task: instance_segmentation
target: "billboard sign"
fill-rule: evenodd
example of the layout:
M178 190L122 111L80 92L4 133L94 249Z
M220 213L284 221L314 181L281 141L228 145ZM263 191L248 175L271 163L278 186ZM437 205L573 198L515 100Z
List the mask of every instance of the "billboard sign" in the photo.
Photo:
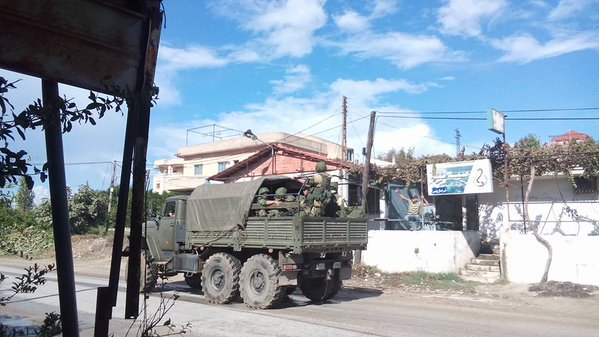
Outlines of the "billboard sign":
M484 193L493 193L493 187L491 163L487 158L482 160L429 164L427 166L427 178L428 192L429 196L442 195L454 195Z
M490 110L488 118L489 122L489 130L499 134L505 134L505 118L506 116L501 112L497 110L493 109Z

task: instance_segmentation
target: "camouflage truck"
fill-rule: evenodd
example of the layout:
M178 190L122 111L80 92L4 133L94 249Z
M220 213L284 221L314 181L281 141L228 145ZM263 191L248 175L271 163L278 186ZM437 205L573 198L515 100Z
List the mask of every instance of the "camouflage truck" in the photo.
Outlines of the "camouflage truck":
M300 206L298 201L281 203L277 206L267 206L283 210L276 216L259 217L257 210L266 207L256 203L256 195L259 188L266 187L271 191L284 186L291 194L299 195L302 188L300 181L285 177L264 177L250 181L227 184L207 184L199 186L188 196L176 196L167 199L161 217L147 223L145 240L150 257L145 280L146 288L154 287L159 272L167 276L182 273L190 287L202 290L208 301L220 304L228 303L240 296L248 307L261 309L273 307L298 287L306 297L313 301L323 301L334 297L340 289L343 280L350 279L352 270L352 250L367 248L367 220L363 218L311 217L299 213Z

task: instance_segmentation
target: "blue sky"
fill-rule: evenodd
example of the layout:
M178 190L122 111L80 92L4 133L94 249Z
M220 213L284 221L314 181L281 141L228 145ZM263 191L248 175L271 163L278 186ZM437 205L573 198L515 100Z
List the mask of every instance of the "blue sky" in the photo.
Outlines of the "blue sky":
M428 117L485 118L486 113L433 115L427 113L438 111L475 111L599 107L599 0L514 1L502 0L379 1L303 0L223 0L217 1L165 0L166 26L162 33L156 82L160 89L158 105L152 112L149 153L149 165L155 160L171 158L186 141L187 129L212 123L237 130L251 129L256 133L279 131L316 135L339 143L341 139L341 96L347 96L350 123L348 127L349 144L359 153L366 142L368 118L360 118L374 111L412 112L410 119L393 118L381 113L376 126L374 150L377 154L392 148L414 148L417 154L455 153L455 128L459 129L467 152L475 151L496 137L488 128L488 121L432 120ZM84 126L65 137L66 160L70 163L121 160L125 117L114 114L98 122L96 127ZM516 121L509 118L599 117L598 110L508 113L507 138L511 143L532 132L548 143L551 137L574 129L599 139L597 121ZM87 181L96 187L106 187L109 181L108 164L68 166L67 178L73 187ZM39 96L39 80L0 70L4 77L23 79L11 98L18 107ZM45 161L42 133L37 132L24 144L35 162ZM86 98L87 92L63 86L61 92L76 100ZM206 142L205 138L190 133L190 142Z

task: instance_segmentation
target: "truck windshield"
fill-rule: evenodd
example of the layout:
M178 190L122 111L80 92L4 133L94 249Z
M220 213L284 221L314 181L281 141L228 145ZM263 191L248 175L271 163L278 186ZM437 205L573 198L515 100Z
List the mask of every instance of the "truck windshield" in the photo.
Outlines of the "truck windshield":
M173 217L175 214L175 202L169 202L165 204L165 206L163 216L168 217Z

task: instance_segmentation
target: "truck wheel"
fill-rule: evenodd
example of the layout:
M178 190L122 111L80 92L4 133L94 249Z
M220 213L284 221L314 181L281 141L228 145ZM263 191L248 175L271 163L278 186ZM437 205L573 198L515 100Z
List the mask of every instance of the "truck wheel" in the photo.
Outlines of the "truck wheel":
M302 279L300 283L300 288L302 292L306 297L312 301L317 302L322 302L330 299L336 296L341 287L342 283L338 276L334 276L331 280L327 280L324 278L306 279Z
M256 254L248 259L244 264L241 271L240 286L241 296L247 306L251 308L264 309L273 307L280 302L283 298L284 291L283 287L279 286L279 277L282 272L278 262L271 257L265 254Z
M139 290L140 292L145 293L151 292L157 283L159 270L158 265L154 262L148 261L149 259L144 251L142 251L140 257L140 274L139 281L140 279ZM128 271L128 261L126 269Z
M209 257L205 264L201 274L201 286L203 289L204 295L209 302L213 303L222 304L229 303L239 295L239 279L241 264L239 260L233 256L227 253L216 253Z
M193 289L201 289L201 274L193 274L190 276L186 275L184 276L186 284Z

